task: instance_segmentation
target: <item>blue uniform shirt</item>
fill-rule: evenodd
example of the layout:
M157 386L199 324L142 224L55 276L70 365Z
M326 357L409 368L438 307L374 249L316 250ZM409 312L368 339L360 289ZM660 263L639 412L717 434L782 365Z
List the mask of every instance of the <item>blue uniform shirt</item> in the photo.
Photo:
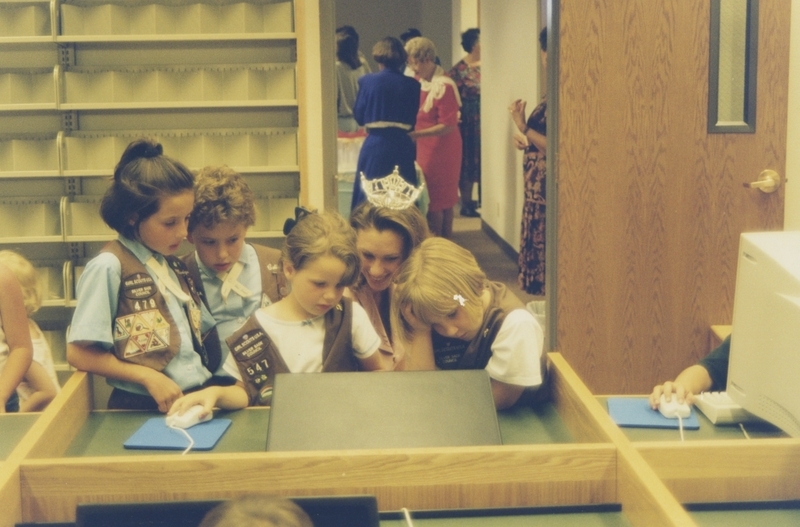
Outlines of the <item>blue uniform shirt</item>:
M107 351L113 347L113 334L114 320L118 307L119 290L121 281L121 265L116 256L104 251L88 262L77 284L77 306L74 313L68 336L68 342L86 341L97 343ZM200 356L194 351L190 325L182 305L171 293L167 292L164 296L171 315L177 324L181 340L180 350L162 372L177 383L181 389L185 390L202 385L211 377L211 373L203 366ZM143 265L152 255L160 262L164 262L163 256L152 252L144 244L120 236L119 241L137 257ZM142 385L113 379L106 380L111 386L142 395L150 395ZM214 323L211 314L201 305L203 331L210 329ZM170 269L173 279L178 283L174 272Z
M222 280L216 276L216 272L203 264L195 251L195 257L202 280L207 302L216 325L221 344L223 364L229 355L229 349L225 339L243 324L256 309L270 303L266 295L262 295L261 271L256 251L251 245L245 243L239 260L243 266L242 271L238 278L238 282L248 288L252 294L244 298L234 291L230 291L226 303L223 299L221 294Z

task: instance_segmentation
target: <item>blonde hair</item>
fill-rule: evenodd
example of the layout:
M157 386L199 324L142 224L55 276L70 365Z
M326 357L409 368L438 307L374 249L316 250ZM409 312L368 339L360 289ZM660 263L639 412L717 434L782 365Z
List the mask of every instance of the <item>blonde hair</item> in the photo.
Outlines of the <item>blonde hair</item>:
M202 225L209 229L226 222L249 227L255 224L256 216L254 200L254 195L243 176L227 166L207 166L200 170L196 176L195 191L195 202L193 210L190 216L188 229L191 233L197 226Z
M251 495L228 501L217 506L206 514L199 527L313 527L311 520L302 508L289 499L280 497Z
M282 250L282 260L291 264L296 270L300 270L312 261L322 256L328 255L338 258L347 266L340 285L349 286L355 282L360 272L360 261L356 247L356 236L355 232L341 215L335 212L324 212L322 213L311 213L300 219L287 235Z
M40 308L42 295L41 288L36 270L30 262L21 255L11 250L0 250L0 263L6 266L14 275L20 284L23 294L23 300L27 315L30 316Z
M434 320L443 318L452 313L461 305L472 318L482 317L483 307L481 296L488 283L485 273L480 268L471 252L446 239L438 237L432 237L423 241L412 253L400 269L395 279L396 285L391 301L391 325L403 341L410 342L413 332L411 327L402 315L403 310L410 308L412 314L421 322L427 325L432 325Z
M419 62L427 60L434 61L437 55L435 45L429 38L419 36L411 39L404 45L409 59L413 59Z

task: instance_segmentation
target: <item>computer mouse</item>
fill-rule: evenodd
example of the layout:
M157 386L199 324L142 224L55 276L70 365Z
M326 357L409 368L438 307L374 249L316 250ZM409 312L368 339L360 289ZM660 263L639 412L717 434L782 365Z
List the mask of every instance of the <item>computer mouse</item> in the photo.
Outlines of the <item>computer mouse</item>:
M689 417L691 414L691 407L686 403L679 403L676 396L672 396L670 401L667 401L664 395L662 395L658 406L659 412L665 417L670 419L685 418Z
M166 416L166 425L169 427L173 427L185 429L189 428L201 422L209 421L214 417L211 411L206 416L201 418L200 416L204 409L203 405L196 405L191 407L182 414L177 413Z

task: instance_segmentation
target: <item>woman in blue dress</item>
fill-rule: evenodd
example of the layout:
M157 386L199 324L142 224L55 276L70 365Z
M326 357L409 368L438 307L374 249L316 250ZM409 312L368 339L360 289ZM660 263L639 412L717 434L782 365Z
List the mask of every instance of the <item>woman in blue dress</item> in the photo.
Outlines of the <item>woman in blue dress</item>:
M351 211L365 199L360 180L361 173L369 180L383 177L391 173L397 167L401 177L416 187L417 179L415 166L416 148L408 133L414 129L417 112L419 108L420 82L403 74L407 56L402 44L397 38L385 37L373 47L373 58L378 64L380 71L362 76L359 80L359 89L353 112L358 124L365 127L368 135L364 142L359 156L351 206Z

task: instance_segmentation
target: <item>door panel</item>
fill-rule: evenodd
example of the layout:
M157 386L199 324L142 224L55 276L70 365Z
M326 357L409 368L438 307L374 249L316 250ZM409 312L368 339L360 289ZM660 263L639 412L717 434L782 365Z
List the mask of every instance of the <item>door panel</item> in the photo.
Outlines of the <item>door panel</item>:
M557 347L595 393L645 393L708 353L709 325L731 322L739 232L782 229L784 188L770 195L742 186L768 167L783 175L786 153L790 1L760 0L756 134L707 134L708 67L710 1L660 0L616 0L560 3L559 61L558 156L556 161L558 189Z

